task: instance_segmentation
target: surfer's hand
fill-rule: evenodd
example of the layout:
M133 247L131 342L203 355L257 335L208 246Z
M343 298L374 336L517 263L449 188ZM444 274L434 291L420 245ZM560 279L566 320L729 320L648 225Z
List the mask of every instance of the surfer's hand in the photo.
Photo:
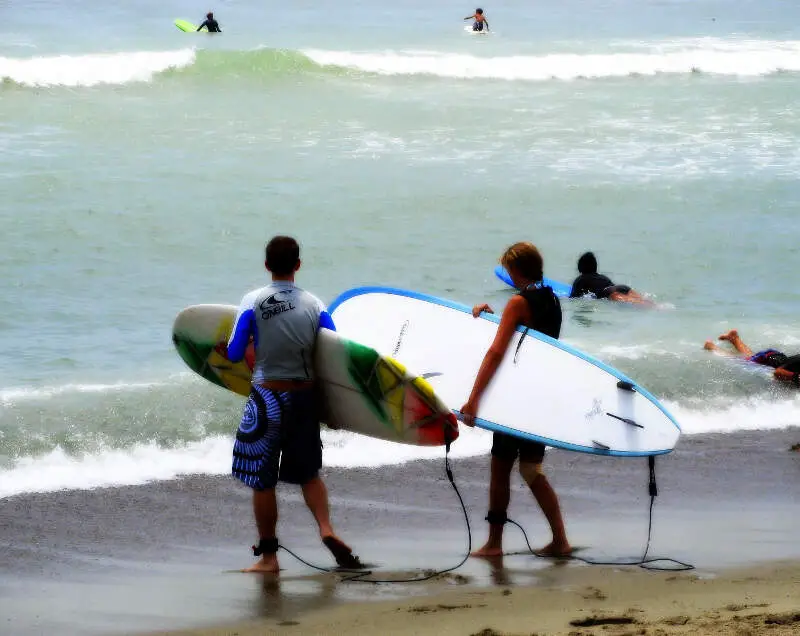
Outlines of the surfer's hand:
M477 405L470 401L466 402L460 410L460 415L459 419L466 425L470 427L475 427L474 419L477 413Z
M478 304L473 307L472 312L473 317L477 318L480 314L484 312L492 314L494 313L493 309L486 303L481 303L483 304Z

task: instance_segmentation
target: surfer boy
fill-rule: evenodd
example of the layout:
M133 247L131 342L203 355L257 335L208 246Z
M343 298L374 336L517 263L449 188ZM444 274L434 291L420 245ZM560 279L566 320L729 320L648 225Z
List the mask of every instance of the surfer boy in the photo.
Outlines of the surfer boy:
M597 261L595 255L591 252L586 252L579 259L577 263L579 275L573 282L569 298L577 298L589 295L598 299L608 299L613 301L652 305L652 302L644 298L637 292L626 285L616 285L606 276L597 273Z
M222 33L218 23L214 17L213 12L206 13L206 19L195 31L200 31L205 27L209 33Z
M267 245L265 265L272 278L271 284L246 294L241 302L227 346L227 358L234 363L242 360L252 343L254 359L251 392L243 412L233 449L232 474L253 490L253 509L260 540L253 552L262 559L244 571L278 573L279 566L276 554L279 546L276 536L277 514L276 484L280 481L301 485L305 502L318 524L321 540L342 567L360 567L360 561L336 535L330 521L327 489L319 474L322 463L319 411L314 385L312 356L319 328L335 329L332 319L319 299L295 285L295 275L301 265L299 244L289 236L274 236Z
M470 20L474 20L472 28L473 31L479 32L483 31L485 24L486 31L490 31L488 22L484 16L483 9L477 8L474 14L464 18L464 21Z
M774 369L773 376L778 380L792 383L800 388L800 355L789 356L775 349L768 349L753 353L752 349L742 341L737 330L731 330L719 336L719 340L729 342L740 356L753 363L770 367ZM705 342L704 349L725 355L732 355L723 351L711 340Z
M467 426L474 426L474 418L478 416L481 398L506 354L517 327L522 326L537 330L553 338L559 338L562 319L561 306L551 287L543 285L543 260L537 248L532 243L520 242L508 247L500 261L506 269L519 293L510 299L503 312L494 341L485 355L467 403L461 407L462 419ZM510 497L510 477L515 461L519 457L519 471L537 501L551 528L552 542L537 552L538 556L559 557L567 556L573 551L567 539L558 497L541 469L545 453L545 445L494 432L491 454L491 472L489 492L489 511L486 518L489 523L489 536L485 545L471 555L489 558L503 555L502 540ZM476 318L483 312L494 313L487 303L474 306L472 313ZM536 413L532 411L532 416L544 416Z

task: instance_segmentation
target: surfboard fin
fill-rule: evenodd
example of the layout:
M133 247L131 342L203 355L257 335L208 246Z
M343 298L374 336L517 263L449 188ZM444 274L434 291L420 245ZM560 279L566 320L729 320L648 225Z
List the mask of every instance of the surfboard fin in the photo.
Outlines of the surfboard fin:
M617 388L623 390L631 392L636 392L636 388L632 383L622 380L616 383Z
M612 418L616 419L625 423L632 426L644 429L644 427L633 420L632 419L623 417L607 412L606 415Z

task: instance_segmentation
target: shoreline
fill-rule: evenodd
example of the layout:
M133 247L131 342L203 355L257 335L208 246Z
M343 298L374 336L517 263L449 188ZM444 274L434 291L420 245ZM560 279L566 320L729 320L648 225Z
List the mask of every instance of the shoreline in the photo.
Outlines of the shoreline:
M448 590L443 582L428 584L428 593L424 598L355 602L309 612L298 616L279 616L198 629L154 633L175 636L253 636L267 634L418 634L422 636L507 636L527 634L568 636L655 634L767 634L782 636L800 633L800 560L724 570L713 576L690 573L648 572L636 569L561 567L556 563L542 573L538 583L522 586L497 586L481 589L468 586Z
M252 563L253 530L250 492L229 477L196 476L135 486L21 495L0 499L2 569L0 573L0 615L15 636L46 633L81 634L147 633L237 625L249 621L289 620L305 625L319 612L337 612L375 600L408 605L451 593L492 594L508 587L514 599L524 598L523 589L547 586L592 585L595 577L624 581L637 576L627 568L590 567L530 557L519 529L508 525L505 549L503 568L471 558L454 573L435 582L375 586L337 583L337 576L317 573L282 551L279 556L282 571L278 585L235 571ZM796 525L800 515L800 497L793 487L800 472L800 455L789 450L800 429L687 437L675 453L656 461L659 493L655 503L650 557L670 557L696 565L694 576L706 581L735 568L756 568L782 560L800 562ZM463 513L438 459L375 468L324 469L336 531L382 579L453 567L461 561L468 547ZM600 561L640 558L647 540L647 461L620 460L556 451L549 453L544 468L560 496L571 543L585 548L578 556ZM298 488L280 488L279 539L305 560L325 567L334 563L319 540ZM451 465L470 517L473 549L484 541L489 457L455 459ZM523 525L535 549L549 540L545 522L518 474L513 474L510 517ZM486 626L499 630L513 629L497 622L453 633L471 634ZM642 572L635 580L658 581L662 574ZM746 602L733 595L727 604Z

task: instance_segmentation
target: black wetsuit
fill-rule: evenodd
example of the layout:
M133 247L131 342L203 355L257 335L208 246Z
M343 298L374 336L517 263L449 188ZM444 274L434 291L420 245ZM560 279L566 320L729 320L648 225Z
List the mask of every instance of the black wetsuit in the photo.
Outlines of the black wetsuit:
M782 352L772 349L760 351L750 357L749 361L778 370L779 369L793 374L790 381L796 386L800 387L800 354L791 356L788 356Z
M533 329L553 338L559 338L562 321L562 312L560 302L550 286L526 288L518 293L527 301L533 319L532 324L526 325L529 329ZM509 435L495 432L493 436L493 443L491 452L493 456L513 462L518 457L523 462L538 464L542 462L545 454L545 445L537 442L525 440ZM514 347L519 338L514 338L512 342Z
M630 292L631 288L625 285L616 285L607 277L598 273L590 273L586 274L580 274L573 283L569 298L577 298L590 294L596 298L601 299L607 298L615 292L626 294Z
M559 338L562 321L562 314L560 302L550 286L541 286L539 287L529 287L518 292L527 302L533 318L532 324L526 326L553 338Z
M215 19L211 18L212 19L207 19L198 27L197 31L201 30L205 27L209 33L222 33L218 23Z
M789 372L793 374L791 381L796 387L800 388L800 354L797 355L789 356L779 368Z

